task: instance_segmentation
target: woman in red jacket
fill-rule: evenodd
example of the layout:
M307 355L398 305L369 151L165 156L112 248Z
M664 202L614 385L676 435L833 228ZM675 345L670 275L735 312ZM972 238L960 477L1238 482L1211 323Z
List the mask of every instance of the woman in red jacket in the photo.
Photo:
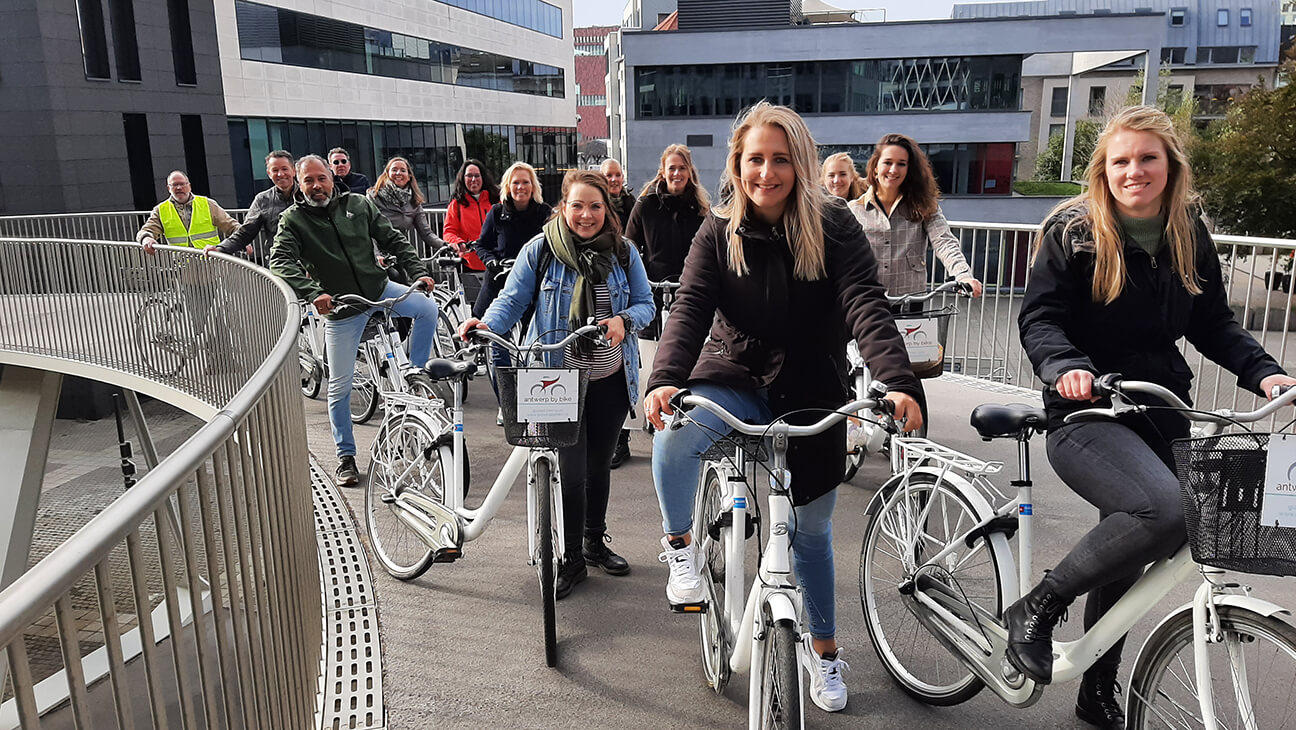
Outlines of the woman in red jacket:
M463 163L456 176L452 199L448 206L443 231L443 238L461 253L472 271L481 271L485 268L476 253L471 250L470 244L477 240L487 213L495 203L499 202L499 189L484 165L480 161L470 158Z

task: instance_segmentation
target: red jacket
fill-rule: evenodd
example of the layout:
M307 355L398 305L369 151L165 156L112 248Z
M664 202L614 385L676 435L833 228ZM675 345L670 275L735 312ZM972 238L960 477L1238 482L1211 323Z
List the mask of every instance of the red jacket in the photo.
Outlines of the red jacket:
M466 243L471 244L479 238L481 229L486 216L492 207L488 191L484 190L469 205L461 205L458 200L452 199L448 206L442 236L448 242L454 244ZM470 269L480 271L485 268L476 253L468 250L463 255Z

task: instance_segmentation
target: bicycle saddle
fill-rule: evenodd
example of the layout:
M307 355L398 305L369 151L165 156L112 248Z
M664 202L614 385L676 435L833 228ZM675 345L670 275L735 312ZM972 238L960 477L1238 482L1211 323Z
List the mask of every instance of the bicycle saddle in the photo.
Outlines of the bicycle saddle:
M971 413L970 422L984 440L1009 437L1016 438L1027 438L1037 432L1042 433L1046 427L1046 416L1043 409L1025 404L1018 403L1010 404L991 404L978 405Z
M454 360L442 358L433 358L428 361L422 370L433 380L446 380L476 373L477 367L474 362L465 360Z

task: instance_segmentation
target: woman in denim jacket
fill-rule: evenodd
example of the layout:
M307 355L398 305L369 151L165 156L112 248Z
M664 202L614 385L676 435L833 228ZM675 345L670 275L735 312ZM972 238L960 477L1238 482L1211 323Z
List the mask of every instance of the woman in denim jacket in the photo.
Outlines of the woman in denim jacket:
M607 345L596 345L579 340L564 351L544 354L546 367L578 367L590 371L590 380L577 444L559 450L565 534L565 556L556 584L556 598L563 598L587 576L586 564L598 565L611 575L627 575L630 565L606 546L606 515L610 489L611 462L622 422L638 399L639 353L636 333L652 320L654 312L648 279L637 249L623 238L605 177L596 171L572 170L565 175L558 212L544 225L543 232L524 245L501 291L481 318L465 321L460 333L476 327L504 333L535 306L526 341L553 344L593 318L607 328Z

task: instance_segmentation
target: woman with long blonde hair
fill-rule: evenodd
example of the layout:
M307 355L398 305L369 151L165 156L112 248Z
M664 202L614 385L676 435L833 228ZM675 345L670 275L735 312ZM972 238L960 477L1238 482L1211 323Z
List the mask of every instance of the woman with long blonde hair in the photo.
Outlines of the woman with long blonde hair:
M821 170L822 183L830 194L846 200L854 200L864 194L866 187L864 180L856 167L853 159L848 153L840 152L830 155L824 159Z
M891 388L887 396L911 430L922 421L916 401L917 383L877 278L877 266L860 229L840 200L831 200L819 182L816 145L803 119L790 109L760 101L737 120L730 142L719 201L693 240L683 270L680 289L662 337L647 388L645 415L660 430L663 413L671 415L670 398L683 387L718 402L737 416L763 422L786 416L792 424L818 420L823 412L795 413L804 409L835 409L849 398L844 382L846 336L854 337L876 376ZM825 711L840 711L848 701L836 639L831 517L843 471L845 424L819 437L797 439L789 454L795 517L794 564L803 591L814 658L808 661L811 699ZM692 509L702 454L727 427L712 415L696 410L683 427L663 431L654 438L653 473L663 517L662 560L671 567L666 596L675 605L701 603L703 591L692 534Z
M1219 259L1196 205L1188 157L1169 117L1158 109L1141 106L1124 109L1109 121L1099 138L1087 169L1087 190L1053 210L1036 241L1030 278L1019 318L1021 340L1040 380L1054 387L1044 396L1048 422L1047 452L1054 470L1070 488L1099 509L1100 521L1042 581L1006 611L1009 661L1041 685L1052 681L1052 630L1070 602L1087 592L1084 623L1088 630L1138 579L1146 564L1172 554L1186 540L1186 527L1170 447L1171 440L1188 436L1187 423L1176 413L1156 410L1118 421L1065 422L1066 415L1092 405L1094 376L1109 373L1160 383L1187 402L1192 373L1177 344L1181 339L1237 376L1240 387L1267 395L1275 385L1296 383L1234 319L1222 282ZM1126 727L1116 684L1123 638L1085 672L1075 708L1077 716L1104 729Z

